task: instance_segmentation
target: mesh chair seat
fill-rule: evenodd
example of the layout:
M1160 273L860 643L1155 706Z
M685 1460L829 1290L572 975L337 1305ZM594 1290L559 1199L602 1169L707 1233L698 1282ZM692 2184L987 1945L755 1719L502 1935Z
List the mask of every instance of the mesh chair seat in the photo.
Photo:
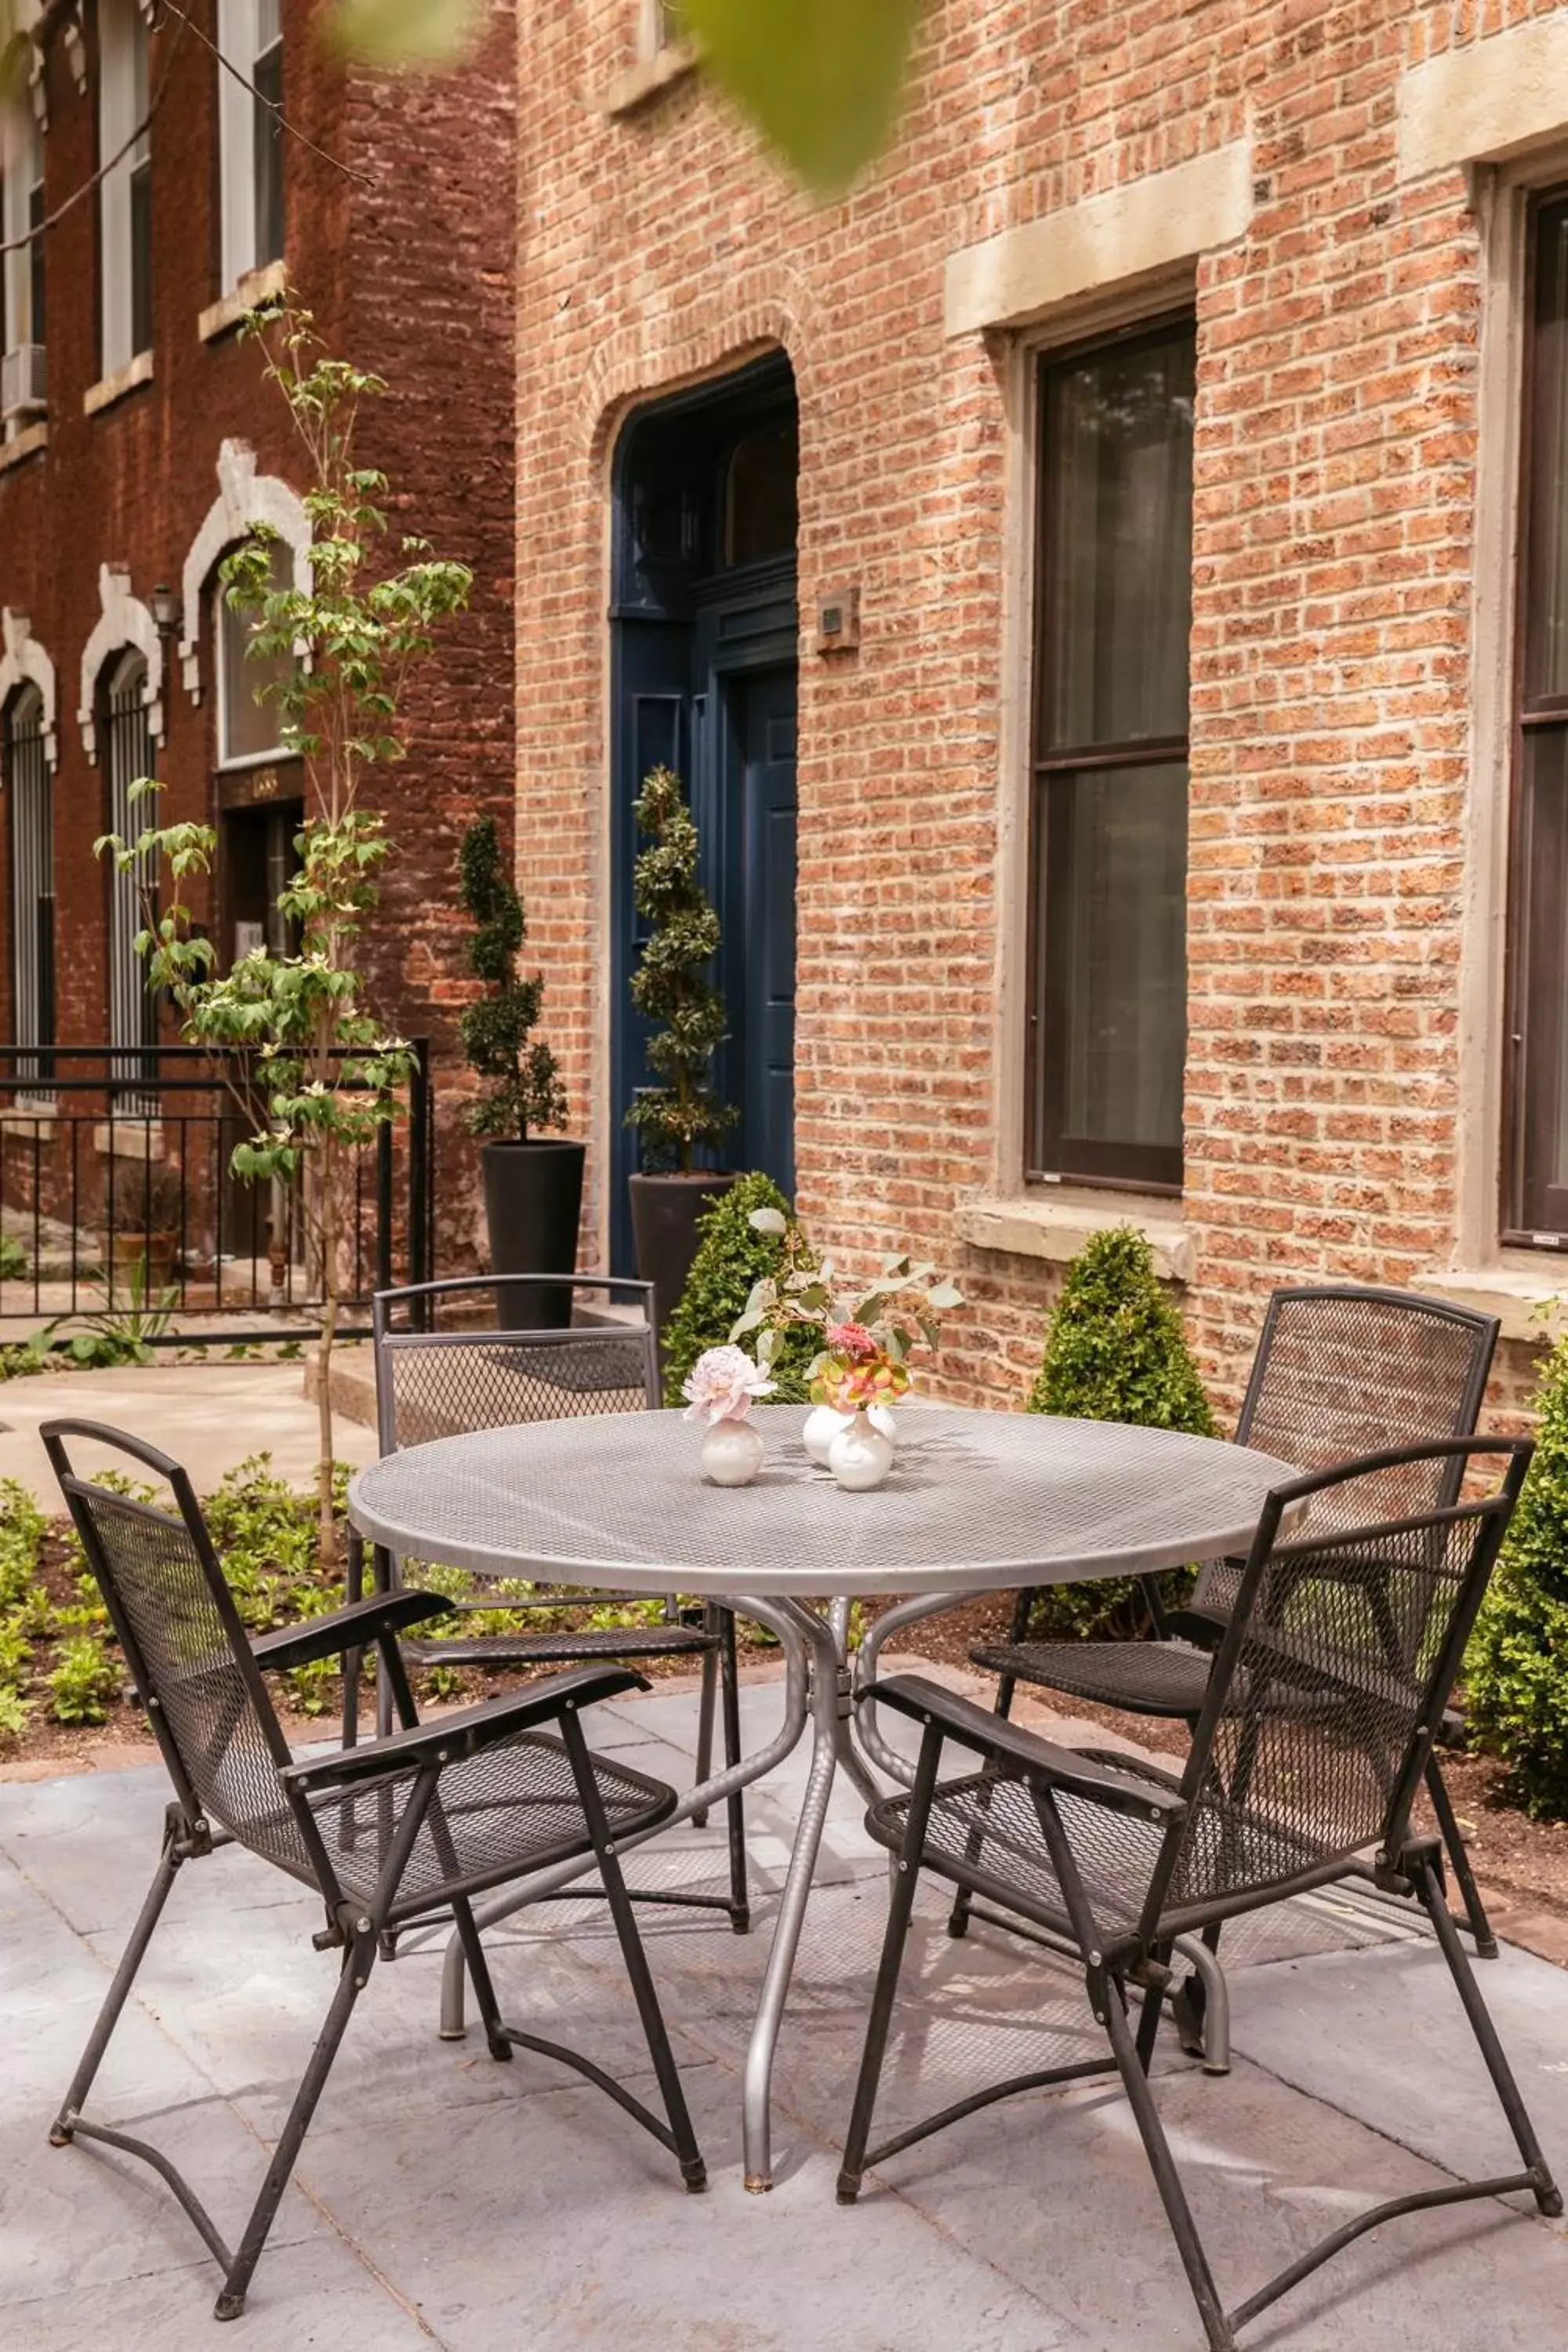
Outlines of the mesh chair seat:
M594 1848L565 1747L552 1736L532 1733L447 1765L402 1879L394 1918L437 1908L453 1891L471 1892ZM374 1893L413 1782L405 1776L360 1783L349 1798L334 1789L311 1799L311 1809L342 1890L368 1901ZM593 1768L611 1834L618 1843L666 1820L679 1801L673 1788L595 1754Z
M1144 1712L1162 1717L1187 1717L1200 1712L1213 1661L1212 1655L1180 1641L1141 1641L1029 1642L975 1647L969 1654L973 1664L1013 1681L1042 1685L1065 1694L1130 1712Z
M1027 1783L980 1772L937 1786L926 1837L923 1865L975 1893L1004 1903L1070 1937L1070 1918ZM1058 1792L1057 1806L1097 1925L1108 1944L1128 1937L1135 1928L1167 1835L1166 1825ZM1296 1878L1322 1858L1324 1845L1287 1822L1227 1801L1215 1792L1195 1811L1186 1847L1201 1860L1198 1875L1247 1889ZM865 1822L869 1833L891 1851L901 1849L911 1797L904 1790L869 1809ZM1116 1769L1171 1789L1173 1780L1121 1752L1076 1750ZM1222 1895L1214 1897L1215 1914L1226 1907Z
M659 1623L649 1626L574 1630L536 1633L515 1633L405 1640L401 1645L405 1659L424 1664L487 1665L555 1664L605 1658L702 1657L718 1647L721 1637L695 1627Z

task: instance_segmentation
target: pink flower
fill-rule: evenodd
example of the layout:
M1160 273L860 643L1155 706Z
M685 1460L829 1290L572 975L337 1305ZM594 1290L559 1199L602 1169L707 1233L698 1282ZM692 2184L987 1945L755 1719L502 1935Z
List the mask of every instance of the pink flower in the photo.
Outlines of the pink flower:
M881 1352L874 1335L863 1325L852 1320L827 1326L825 1336L829 1351L854 1363L867 1363L874 1361Z
M684 1419L707 1419L711 1424L725 1420L744 1420L754 1399L773 1393L777 1383L738 1346L728 1344L704 1351L681 1386L688 1403Z

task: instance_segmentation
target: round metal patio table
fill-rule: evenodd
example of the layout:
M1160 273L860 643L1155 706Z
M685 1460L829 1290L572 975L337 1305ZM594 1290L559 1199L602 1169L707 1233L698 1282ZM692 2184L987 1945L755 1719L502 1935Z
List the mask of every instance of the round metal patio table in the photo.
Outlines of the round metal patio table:
M1145 1573L1247 1550L1268 1490L1298 1474L1281 1460L1216 1440L1110 1423L922 1405L901 1412L895 1468L874 1493L844 1493L804 1453L801 1407L761 1406L753 1416L768 1444L764 1467L750 1487L717 1489L700 1476L700 1432L673 1411L593 1416L462 1435L400 1451L360 1472L350 1485L350 1516L366 1539L401 1558L465 1568L479 1576L717 1596L778 1633L786 1664L784 1724L767 1747L688 1792L672 1819L708 1810L780 1763L812 1723L813 1756L745 2068L743 2115L746 2186L772 2185L769 2098L773 2055L836 1769L841 1764L870 1799L881 1793L873 1770L907 1781L910 1770L879 1736L871 1706L854 1702L893 1630L979 1591ZM490 1923L593 1866L589 1857L539 1874L479 1915ZM913 1594L880 1617L851 1664L846 1638L855 1597ZM443 1981L442 2032L462 2032L464 1963L454 1937Z

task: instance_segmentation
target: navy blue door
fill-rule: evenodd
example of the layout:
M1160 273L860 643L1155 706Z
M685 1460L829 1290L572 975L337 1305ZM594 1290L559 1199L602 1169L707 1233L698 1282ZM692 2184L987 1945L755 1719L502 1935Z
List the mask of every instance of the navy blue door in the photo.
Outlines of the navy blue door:
M732 944L739 993L731 1003L737 1018L743 1166L764 1169L794 1198L794 1073L796 846L796 678L794 665L734 681L742 846L742 920Z

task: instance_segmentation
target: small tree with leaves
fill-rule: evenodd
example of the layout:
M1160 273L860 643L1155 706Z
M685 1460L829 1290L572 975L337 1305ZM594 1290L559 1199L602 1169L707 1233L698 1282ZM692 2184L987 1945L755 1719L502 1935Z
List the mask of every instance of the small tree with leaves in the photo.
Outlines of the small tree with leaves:
M309 576L279 585L273 576L271 530L259 523L220 568L228 602L252 618L250 653L275 672L257 692L279 707L282 745L303 760L308 805L295 845L300 865L276 902L300 938L295 953L252 952L224 975L214 975L211 941L195 935L177 885L210 868L216 834L206 824L151 825L132 842L107 835L97 845L146 881L141 950L150 987L172 990L186 1038L219 1053L247 1118L264 1105L255 1130L231 1155L236 1174L292 1190L321 1276L319 1525L323 1559L336 1555L331 1361L343 1290L342 1257L352 1222L356 1156L399 1111L415 1057L370 1007L356 957L392 845L382 815L360 804L367 772L405 757L398 712L409 675L432 653L437 626L467 604L473 579L466 565L433 557L425 541L403 536L394 568L385 562L387 479L356 461L355 438L362 404L388 392L384 381L327 353L306 311L287 308L252 317L246 330L262 344L266 376L285 401L302 447L312 537ZM177 887L161 906L155 891L164 866ZM143 779L136 794L155 795L161 786Z
M725 1001L708 975L721 937L718 915L698 881L699 837L679 776L662 764L650 772L634 805L635 823L649 842L636 859L633 877L634 905L652 926L630 987L634 1004L648 1020L663 1024L647 1042L647 1058L660 1084L640 1092L625 1117L640 1137L645 1162L690 1171L696 1147L715 1142L733 1125L738 1113L718 1097L711 1085L712 1057L726 1031Z
M461 1039L469 1066L489 1087L466 1115L471 1131L483 1138L526 1140L531 1130L560 1129L566 1123L569 1104L554 1055L547 1042L531 1037L541 1015L544 985L542 974L521 980L516 962L526 938L526 918L521 899L505 866L498 828L493 817L477 819L465 833L458 856L461 903L476 927L468 955L470 971L487 986L487 994L465 1009L458 1019Z

